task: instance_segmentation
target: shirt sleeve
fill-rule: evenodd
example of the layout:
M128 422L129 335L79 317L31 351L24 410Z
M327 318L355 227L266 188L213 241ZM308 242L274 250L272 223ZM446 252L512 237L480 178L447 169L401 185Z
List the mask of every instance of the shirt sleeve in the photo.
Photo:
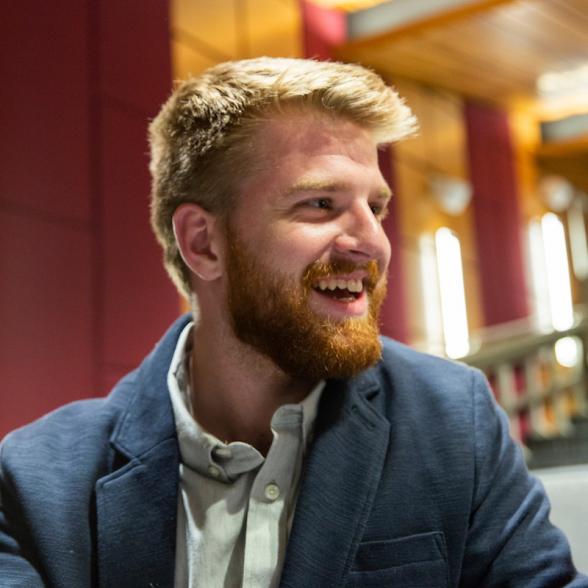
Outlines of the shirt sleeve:
M460 586L468 587L511 586L518 588L588 587L588 578L577 573L571 559L569 544L562 532L549 522L550 504L541 483L527 471L521 448L510 437L507 416L497 404L482 374L476 371L473 375L475 450L475 488Z

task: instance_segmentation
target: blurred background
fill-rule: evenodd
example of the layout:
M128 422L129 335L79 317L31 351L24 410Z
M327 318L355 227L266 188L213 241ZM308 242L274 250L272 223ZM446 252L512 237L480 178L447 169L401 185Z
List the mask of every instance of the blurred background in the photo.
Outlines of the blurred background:
M420 135L381 152L381 167L396 196L385 226L393 246L389 295L383 315L383 332L420 349L469 363L485 371L532 468L574 467L573 492L588 493L580 464L588 463L588 405L586 381L588 252L586 230L588 200L588 12L585 0L123 0L57 0L50 2L10 3L3 7L0 112L0 436L68 401L104 394L150 350L165 328L185 307L161 267L160 253L148 226L147 125L169 93L173 83L221 61L262 55L308 57L358 62L377 71L406 98L420 120ZM553 468L546 484L560 484Z

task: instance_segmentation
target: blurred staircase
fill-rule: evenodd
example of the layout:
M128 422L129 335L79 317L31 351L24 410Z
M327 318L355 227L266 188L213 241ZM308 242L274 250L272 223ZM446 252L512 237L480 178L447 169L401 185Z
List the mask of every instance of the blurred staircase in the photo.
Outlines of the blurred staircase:
M564 331L541 331L529 321L519 321L488 328L478 334L474 342L475 351L461 360L485 372L497 399L509 416L512 436L522 444L530 468L546 468L567 465L588 464L588 366L587 361L588 339L588 312L581 306L575 308L575 321L572 327Z

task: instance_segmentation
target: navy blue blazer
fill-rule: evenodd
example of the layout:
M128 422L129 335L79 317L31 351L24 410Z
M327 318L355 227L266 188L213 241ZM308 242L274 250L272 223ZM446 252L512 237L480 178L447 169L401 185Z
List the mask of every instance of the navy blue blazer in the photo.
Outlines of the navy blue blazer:
M418 353L385 338L382 362L350 381L329 381L323 393L317 417L314 441L304 462L301 487L280 585L293 588L331 587L531 587L588 586L588 579L575 573L565 536L548 522L549 504L539 483L527 473L520 450L509 438L506 418L496 405L481 374L470 368ZM72 403L7 436L0 449L0 587L43 587L68 588L99 586L105 588L172 587L174 575L179 452L166 377L177 338L188 317L179 319L138 369L124 378L107 398Z

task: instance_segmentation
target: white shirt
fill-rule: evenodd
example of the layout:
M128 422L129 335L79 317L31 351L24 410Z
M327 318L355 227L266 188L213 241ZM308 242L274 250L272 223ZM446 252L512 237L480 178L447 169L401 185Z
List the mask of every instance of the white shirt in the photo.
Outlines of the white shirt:
M276 410L271 421L273 441L266 458L249 444L240 442L225 444L199 426L192 414L189 368L192 322L181 332L168 374L168 384L177 430L180 453L180 490L179 494L175 578L175 588L254 587L278 586L296 501L303 454L311 436L318 403L325 382L319 383L302 403L283 405Z

